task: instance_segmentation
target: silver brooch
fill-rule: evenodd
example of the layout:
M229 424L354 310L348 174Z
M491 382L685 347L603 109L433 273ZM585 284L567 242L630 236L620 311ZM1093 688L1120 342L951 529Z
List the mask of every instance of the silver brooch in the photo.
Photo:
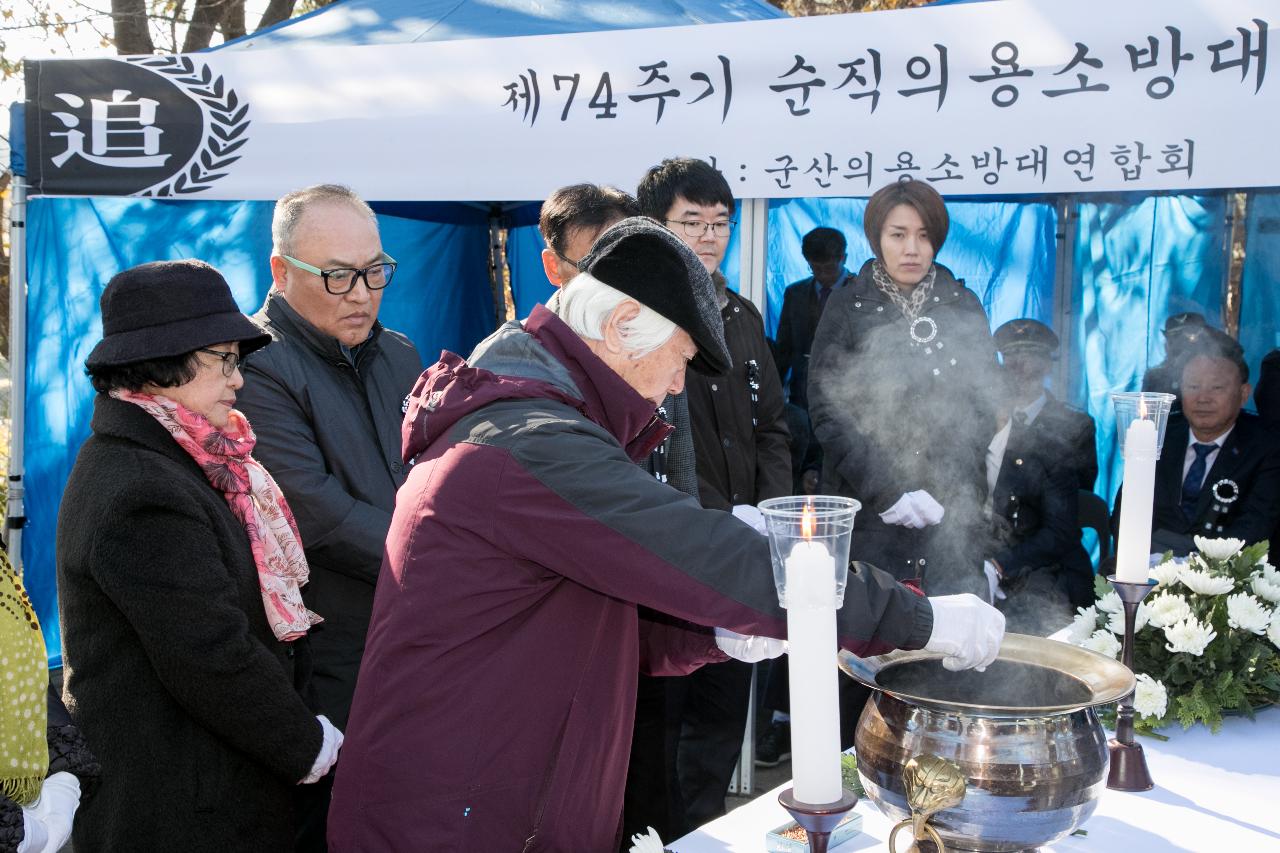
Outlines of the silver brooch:
M930 317L925 316L918 318L912 322L909 332L912 341L918 344L926 344L930 343L937 337L938 331L937 323ZM922 334L919 330L922 326L927 327L927 331Z

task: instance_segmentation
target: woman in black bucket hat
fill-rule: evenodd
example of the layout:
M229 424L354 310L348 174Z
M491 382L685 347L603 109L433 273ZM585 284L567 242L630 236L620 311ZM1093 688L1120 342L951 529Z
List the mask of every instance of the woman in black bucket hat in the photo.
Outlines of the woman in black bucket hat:
M235 406L242 358L271 339L240 312L221 273L201 261L150 262L112 277L102 296L103 337L85 363L97 395L89 438L81 448L63 496L56 537L67 706L102 762L101 788L77 815L73 841L77 850L277 851L293 847L292 786L320 779L335 762L342 735L303 701L309 656L305 632L319 619L300 599L308 570L291 512L271 477L253 458L254 432Z

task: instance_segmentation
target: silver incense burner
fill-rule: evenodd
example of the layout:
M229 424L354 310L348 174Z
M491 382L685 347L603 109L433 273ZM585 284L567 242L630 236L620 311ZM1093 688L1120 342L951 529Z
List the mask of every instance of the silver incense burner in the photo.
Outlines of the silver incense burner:
M842 651L839 665L849 675L874 690L859 720L855 742L859 774L866 793L887 816L900 821L890 845L908 828L912 840L948 850L1005 853L1035 849L1067 836L1092 815L1105 784L1108 758L1107 738L1093 708L1119 700L1134 689L1134 675L1121 663L1088 650L1042 638L1007 633L997 660L984 672L950 672L941 665L941 655L918 651L899 651L865 660Z

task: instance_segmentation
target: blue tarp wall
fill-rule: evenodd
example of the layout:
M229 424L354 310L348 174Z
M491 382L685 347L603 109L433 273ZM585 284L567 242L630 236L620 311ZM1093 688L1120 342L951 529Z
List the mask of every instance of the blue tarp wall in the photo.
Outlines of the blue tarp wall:
M1039 318L1063 334L1064 383L1054 391L1098 419L1100 475L1096 491L1110 500L1120 474L1108 393L1136 389L1146 368L1164 358L1160 327L1168 313L1198 309L1214 322L1221 320L1226 195L1077 198L1069 222L1061 222L1049 200L954 201L950 236L939 257L980 295L994 326L1019 315ZM22 547L28 580L55 664L60 658L52 550L61 490L87 428L91 396L82 361L101 334L96 300L110 275L127 265L163 258L196 255L224 270L244 311L256 311L269 284L269 204L261 202L160 202L132 199L38 199L31 202L27 219L29 275L26 470L27 525ZM361 44L779 17L763 0L660 2L620 10L620 4L541 4L531 0L346 0L232 45L254 48L305 38L308 43ZM383 304L383 321L413 338L428 360L442 347L466 352L491 326L485 212L465 205L377 205L385 246L403 265ZM821 223L842 229L850 241L849 264L854 268L870 253L860 228L864 199L802 199L770 202L766 319L772 332L786 284L808 275L798 247L804 232ZM1280 344L1280 291L1271 281L1280 259L1280 193L1265 191L1251 194L1240 332L1254 370L1263 355ZM538 259L537 205L511 210L508 249L518 316L551 293ZM1071 262L1072 278L1055 294L1055 267ZM1059 227L1076 236L1074 253L1064 259ZM736 236L725 264L730 281L737 282ZM14 171L21 175L21 134L14 133Z
M93 393L83 369L85 358L102 335L98 301L108 279L122 268L153 260L194 257L210 262L224 273L242 310L251 314L261 306L271 282L269 267L271 202L170 202L127 199L38 199L31 200L28 211L28 302L25 490L27 522L22 543L25 576L43 626L52 664L60 661L60 637L56 606L54 537L62 490L82 441L88 436ZM443 347L465 353L491 330L494 313L487 263L488 213L456 206L451 218L471 221L435 222L378 214L383 243L401 264L394 282L385 292L379 319L410 337L430 364Z

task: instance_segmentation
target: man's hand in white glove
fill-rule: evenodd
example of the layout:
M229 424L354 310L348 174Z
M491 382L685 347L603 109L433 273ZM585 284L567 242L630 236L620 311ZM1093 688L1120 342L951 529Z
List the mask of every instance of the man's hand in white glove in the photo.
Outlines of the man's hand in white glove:
M913 529L921 529L927 526L927 522L920 515L910 494L904 494L887 510L880 513L880 517L886 524L903 526Z
M767 534L764 517L762 513L756 506L750 505L735 505L732 509L732 513L735 517L751 526L760 534Z
M342 733L324 715L320 715L316 717L322 728L323 736L321 747L310 772L298 784L312 784L317 782L327 774L336 762L344 738Z
M742 635L719 627L715 628L716 645L729 657L742 661L752 663L778 657L786 651L785 641L767 637Z
M925 525L935 525L941 522L945 513L944 509L926 490L916 490L906 494L905 497L909 498L918 515L923 519Z
M24 840L17 849L22 853L55 853L65 845L71 833L74 816L80 801L80 787L78 778L68 772L57 772L44 779L39 798L32 806L23 808L24 826Z
M981 671L998 656L1005 628L1005 616L973 594L966 593L957 595L930 597L934 619L932 634L924 650L944 654L943 666L952 671L976 668Z

